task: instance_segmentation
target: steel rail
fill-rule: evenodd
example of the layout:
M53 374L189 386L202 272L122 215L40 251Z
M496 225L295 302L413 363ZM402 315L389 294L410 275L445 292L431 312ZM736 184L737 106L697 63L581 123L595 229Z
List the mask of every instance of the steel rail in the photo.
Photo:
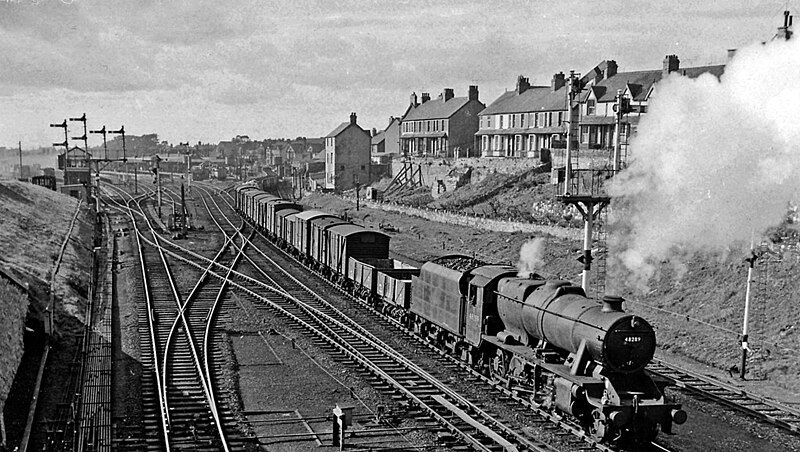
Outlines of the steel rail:
M496 385L491 379L480 373L461 360L442 351L409 330L397 320L380 312L375 309L320 275L323 280L342 293L359 303L374 314L394 325L411 337L415 339L420 343L430 348L450 361L501 392L530 409L535 413L566 430L577 438L586 442L588 446L604 451L609 452L613 449L597 442L587 435L585 431L562 417L547 410L530 400L519 396L509 389ZM268 239L259 232L259 234L264 240ZM357 328L364 328L354 322ZM233 209L230 204L226 199L226 204ZM228 197L232 198L231 194L225 193ZM225 192L220 189L220 193ZM320 298L314 294L315 297Z
M459 434L466 442L471 444L478 450L490 450L469 433L457 427L438 413L427 403L422 400L406 388L403 384L381 370L379 366L366 357L337 333L326 323L316 316L320 315L326 317L331 321L339 323L334 319L319 311L317 315L308 313L318 324L317 328L284 308L277 303L231 280L231 285L263 302L298 323L338 349L355 361L379 374L383 374L384 379L417 403L421 407L425 408L436 419L455 433ZM309 309L316 311L315 308L304 306L303 302L276 288L268 286L238 272L233 272L241 279L245 279L260 286L276 293L286 300L291 301L305 310ZM159 243L153 243L159 250L199 269L203 268L199 264L167 249ZM204 261L209 260L177 245L173 245L192 254ZM211 270L210 274L224 281L225 277ZM541 448L535 448L532 450L548 450ZM149 242L148 238L142 237L145 242ZM137 234L141 234L141 232L137 230Z
M194 342L190 325L185 316L175 282L166 259L163 248L159 243L158 235L147 217L140 203L151 194L146 194L136 202L139 212L146 222L153 237L153 242L146 239L140 230L133 215L134 209L129 207L129 213L135 230L137 234L137 243L140 236L146 242L157 249L162 261L178 311L176 319L180 318L189 345L193 360L203 388L205 396L224 450L229 452L229 447L218 411L215 399L210 395L213 391L208 386L212 383L206 380L204 372L197 353L197 347ZM162 409L166 410L166 416L167 425L170 424L167 384L167 362L165 358L162 370L163 376L158 383L160 392L159 397L162 401ZM164 344L165 357L169 353L170 341ZM143 260L143 249L140 247L140 260ZM115 187L113 187L123 194L131 196L122 190ZM168 447L170 435L164 437ZM154 360L158 360L157 351L154 355ZM153 314L149 313L151 320ZM133 202L132 196L129 203ZM171 331L168 338L172 336Z
M532 443L513 429L505 425L431 375L403 355L393 349L345 314L318 295L310 288L284 269L268 256L257 246L252 246L260 255L281 271L296 284L320 303L327 309L332 310L339 320L312 307L310 309L343 327L349 329L356 329L360 335L368 341L370 346L378 350L421 377L433 386L463 406L467 406L481 417L512 437L519 443L534 450L540 446ZM253 262L249 257L245 256L262 275L277 284L267 273ZM212 201L230 226L234 225L212 197ZM344 325L339 319L343 319L349 325ZM213 221L222 229L218 222L212 217ZM204 203L208 209L207 204L203 198Z
M647 369L649 372L667 379L672 382L678 387L694 394L699 395L773 425L784 430L800 436L800 410L757 394L742 389L719 380L662 360L654 357Z

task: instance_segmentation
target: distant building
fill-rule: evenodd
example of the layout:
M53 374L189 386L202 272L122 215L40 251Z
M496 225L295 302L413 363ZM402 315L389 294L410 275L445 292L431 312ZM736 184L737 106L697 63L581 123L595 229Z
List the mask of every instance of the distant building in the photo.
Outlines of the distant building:
M402 119L400 129L400 150L405 155L452 157L456 155L467 156L475 154L475 134L478 130L478 113L486 107L478 98L478 86L470 86L467 97L454 97L454 90L448 87L437 99L430 99L429 93L422 93L421 102L418 103L416 94L412 92L409 109Z
M349 122L344 122L325 137L325 152L326 156L325 175L325 188L339 192L347 189L354 188L356 183L365 184L370 183L370 160L371 138L370 133L358 126L356 120L356 113L351 113Z
M398 117L390 116L389 121L389 125L383 130L376 133L372 138L372 160L379 163L386 163L390 160L400 155L400 129L401 119Z
M307 139L307 146L304 155L304 159L310 161L324 161L325 142L325 138L315 138L313 139Z
M377 132L373 127L371 137L371 155L373 160L381 157L385 155L385 135L384 131Z
M531 86L528 79L522 76L518 77L516 89L503 94L480 113L480 127L476 135L479 139L481 156L488 157L542 157L542 150L548 150L554 147L563 147L566 132L565 123L567 118L566 97L566 83L564 72L554 74L550 86Z
M585 75L582 80L584 87L581 98L579 140L582 147L604 149L613 147L616 122L614 106L617 102L618 91L630 106L630 111L623 115L620 132L623 144L634 133L641 116L647 112L648 103L658 82L673 73L692 78L708 73L718 78L724 73L725 65L719 65L685 68L681 68L678 56L668 55L664 58L662 69L628 72L617 72L617 63L613 60L603 61Z

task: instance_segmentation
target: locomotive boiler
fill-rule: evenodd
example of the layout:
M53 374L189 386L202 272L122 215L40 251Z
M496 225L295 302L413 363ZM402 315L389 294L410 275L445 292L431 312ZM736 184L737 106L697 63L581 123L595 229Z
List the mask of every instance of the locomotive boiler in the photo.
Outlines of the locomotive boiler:
M654 439L658 431L671 432L673 423L680 424L686 421L686 414L678 404L668 403L663 393L663 387L659 387L644 370L653 357L656 343L654 330L645 319L622 311L622 298L607 296L600 303L587 297L582 289L565 281L511 277L498 281L495 319L488 315L489 326L496 325L492 335L487 334L486 341L495 348L492 363L493 371L514 384L531 387L532 397L539 403L552 406L577 418L599 440L645 443Z

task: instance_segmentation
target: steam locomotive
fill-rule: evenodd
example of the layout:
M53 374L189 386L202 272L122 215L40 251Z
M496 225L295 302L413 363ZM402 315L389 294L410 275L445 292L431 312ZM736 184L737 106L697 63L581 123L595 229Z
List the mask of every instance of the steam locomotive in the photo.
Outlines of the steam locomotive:
M644 370L656 351L655 331L645 319L622 311L622 298L607 296L600 303L587 297L583 289L566 281L543 278L537 274L521 278L514 267L488 264L467 256L455 255L441 257L425 263L418 269L389 258L389 236L379 231L364 228L322 211L303 211L300 205L268 194L251 186L243 185L236 188L236 209L257 228L297 258L381 311L396 318L413 331L501 382L517 394L527 396L534 404L572 415L597 441L640 444L652 441L659 431L671 433L673 424L683 424L688 417L679 404L669 403L664 396L664 382L655 380Z

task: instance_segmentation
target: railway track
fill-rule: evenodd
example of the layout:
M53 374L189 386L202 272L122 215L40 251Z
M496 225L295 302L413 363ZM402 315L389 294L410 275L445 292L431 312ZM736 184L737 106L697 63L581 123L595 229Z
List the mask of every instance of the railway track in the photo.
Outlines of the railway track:
M741 389L708 376L666 362L655 357L647 370L670 381L676 386L696 396L710 400L731 408L795 434L800 434L800 409L795 408L750 392Z
M487 404L485 400L468 400L445 385L444 389L433 382L436 378L401 356L399 364L369 350L364 355L387 367L372 371L374 380L383 380L382 385L393 380L401 384L406 382L405 387L410 390L410 395L401 387L392 388L416 402L414 391L421 391L419 399L424 402L434 399L445 412L453 413L453 408L474 414L476 419L521 444L523 449L534 450L553 450L553 446L546 444L535 444L522 432L523 426L511 426L483 407ZM370 340L387 347L384 343L360 325L361 321L375 322L375 318L369 319L359 319L358 323L315 294L327 288L330 293L330 286L320 280L314 285L306 275L308 270L270 246L266 253L255 246L250 260L252 267L262 274L262 278L268 279L275 285L285 289L290 295L300 300L306 305L332 319L348 326ZM612 450L607 447L596 443L590 439L579 429L566 423L556 416L547 413L546 417L538 413L533 423L549 426L555 435L563 437L561 443L568 442L570 450ZM451 361L437 351L432 355L438 359L438 366L460 367L463 363ZM449 407L441 403L434 391L443 391L446 395L458 401L459 405ZM230 235L232 225L218 204L215 206L223 216L223 221L218 226ZM352 333L335 332L340 337L353 343ZM410 334L396 330L391 324L387 323L378 328L387 328L395 333ZM414 381L411 376L415 372L426 377L423 382ZM470 383L478 383L482 381L479 374L473 372ZM491 398L491 383L483 381L487 393ZM510 396L506 398L516 406L510 409L518 412L520 408ZM572 440L562 441L564 435L571 436ZM227 207L232 211L232 207L228 202ZM400 356L397 352L391 353ZM360 344L356 347L364 347Z
M162 253L187 263L222 281L232 280L231 287L248 295L255 304L288 317L305 330L313 333L319 342L356 363L377 382L397 397L407 399L415 411L436 420L443 432L448 432L454 439L447 449L502 450L559 450L558 448L528 436L519 426L508 425L480 401L469 400L437 379L434 374L426 371L395 351L344 314L315 295L316 288L308 287L281 267L292 267L291 261L277 263L243 237L231 221L227 220L228 225L219 224L231 243L237 234L242 241L242 247L234 246L240 255L247 245L255 251L243 256L242 263L249 274L260 274L257 279L214 260L208 259L167 240L160 243L154 233L152 240L142 236L142 240L154 246ZM543 425L557 436L567 436L568 450L614 450L606 446L595 443L582 432L556 415L547 412L534 422ZM505 398L520 408L535 408L515 394L506 394ZM440 352L441 366L466 366L447 355ZM489 389L498 387L475 372L468 383L483 383ZM273 256L281 256L271 248L268 253ZM328 283L318 281L322 286Z
M148 450L238 450L244 448L249 440L238 433L236 422L225 402L216 400L214 384L222 363L219 337L214 328L225 287L215 279L208 279L204 268L180 267L181 272L194 271L199 275L195 286L184 299L179 292L172 268L176 263L168 259L160 243L160 239L145 212L149 211L142 205L147 195L136 199L130 198L126 206L119 206L129 214L134 229L142 273L142 289L146 303L139 313L140 328L147 333L139 335L143 371L142 405L146 414L139 446ZM230 256L227 241L211 261L224 268L232 266L236 258Z

